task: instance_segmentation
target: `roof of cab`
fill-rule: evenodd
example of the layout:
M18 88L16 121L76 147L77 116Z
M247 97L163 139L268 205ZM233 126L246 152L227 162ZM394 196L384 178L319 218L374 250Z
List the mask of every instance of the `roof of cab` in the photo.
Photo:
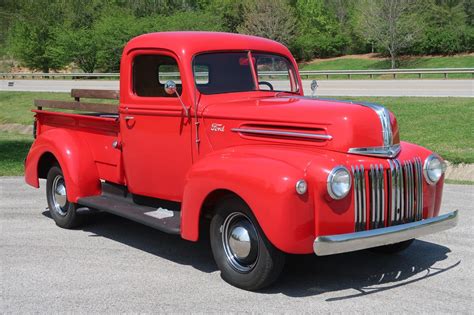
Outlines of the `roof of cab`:
M291 55L288 49L283 45L275 41L259 37L239 34L216 32L205 32L187 31L185 32L165 32L151 33L138 36L130 40L124 48L124 54L127 54L133 50L138 49L143 49L152 48L169 50L178 55L188 55L192 56L199 53L209 51L236 50L247 50L266 51L273 52L285 55Z

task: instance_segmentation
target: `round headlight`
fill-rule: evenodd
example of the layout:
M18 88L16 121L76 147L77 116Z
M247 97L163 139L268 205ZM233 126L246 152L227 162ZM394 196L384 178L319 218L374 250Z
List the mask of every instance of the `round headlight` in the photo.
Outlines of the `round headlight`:
M343 198L349 193L351 186L351 177L349 171L343 166L337 166L332 170L328 176L327 181L327 189L330 196L334 199L338 200Z
M438 156L434 154L432 154L425 160L423 172L426 180L429 184L436 184L439 180L445 171L446 167L445 163Z

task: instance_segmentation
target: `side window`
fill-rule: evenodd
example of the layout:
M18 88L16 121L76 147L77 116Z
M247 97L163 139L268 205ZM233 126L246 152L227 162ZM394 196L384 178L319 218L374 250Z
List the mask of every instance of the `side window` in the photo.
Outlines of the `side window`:
M177 90L181 95L182 91L182 84L177 63L173 57L161 55L139 55L134 58L133 65L133 88L136 95L146 97L176 97L176 95L169 95L164 90L164 84L169 80L173 80L177 86Z

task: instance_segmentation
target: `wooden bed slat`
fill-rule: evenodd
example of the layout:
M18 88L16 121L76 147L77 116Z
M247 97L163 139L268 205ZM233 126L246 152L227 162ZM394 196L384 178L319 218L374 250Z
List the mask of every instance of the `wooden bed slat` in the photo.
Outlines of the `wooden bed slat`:
M52 108L73 110L82 111L94 112L105 113L114 113L114 114L118 113L118 105L110 104L90 103L86 103L74 101L68 102L69 101L47 100L35 100L34 105L40 109L44 108Z
M71 96L75 98L76 100L79 98L85 98L104 99L111 99L118 100L119 98L119 90L108 90L86 89L72 89L71 92Z

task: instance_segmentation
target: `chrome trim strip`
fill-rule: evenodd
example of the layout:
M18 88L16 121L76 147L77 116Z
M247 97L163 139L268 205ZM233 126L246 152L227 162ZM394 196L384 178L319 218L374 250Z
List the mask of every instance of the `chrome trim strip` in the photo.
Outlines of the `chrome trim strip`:
M352 154L356 154L368 156L385 157L387 157L391 158L396 157L399 153L401 149L400 144L396 144L394 145L378 147L370 147L352 148L348 149L348 153Z
M353 104L355 104L368 107L375 111L380 121L382 129L382 134L383 146L379 147L372 147L350 148L347 153L364 155L393 158L393 157L397 156L400 151L400 144L393 144L393 133L390 120L390 114L388 110L383 106L378 104L363 102L358 102Z
M390 220L389 225L392 225L395 220L396 210L395 198L396 192L395 177L394 166L391 160L388 160L389 165L390 169L390 174L389 178L390 182L389 195L390 205L389 212Z
M362 186L362 193L361 191L362 196L362 200L363 204L362 209L362 213L363 221L362 219L363 226L363 230L367 229L366 228L367 218L367 209L366 190L366 183L365 170L363 165L361 165L361 172L362 176L360 180L361 180Z
M327 140L331 140L333 137L330 135L319 134L307 133L295 132L283 131L264 129L259 129L239 128L234 128L230 131L246 134L255 134L268 135L279 136L292 137L306 139Z
M357 102L359 103L354 103L356 104L368 107L374 110L378 116L380 120L382 128L382 136L384 147L389 147L393 145L393 135L391 127L389 111L383 106L378 104L366 102Z
M367 207L366 197L365 176L365 170L362 164L359 169L359 166L351 167L353 175L354 189L354 200L355 230L358 231L362 230L366 230L367 214L366 215Z
M396 243L449 229L457 225L458 217L458 210L436 217L414 222L372 230L344 234L323 236L318 236L313 243L313 250L317 256L322 256L350 252L364 249Z
M380 228L381 227L385 227L385 194L384 175L384 171L385 171L382 164L381 163L379 167L380 173L379 172L380 180L380 188L379 186L381 197L381 202L380 213L381 219L379 223Z
M423 183L422 166L422 162L420 158L415 158L416 163L415 164L417 167L416 174L417 172L417 181L416 185L417 193L417 199L416 203L417 205L417 215L416 219L421 221L423 214Z

